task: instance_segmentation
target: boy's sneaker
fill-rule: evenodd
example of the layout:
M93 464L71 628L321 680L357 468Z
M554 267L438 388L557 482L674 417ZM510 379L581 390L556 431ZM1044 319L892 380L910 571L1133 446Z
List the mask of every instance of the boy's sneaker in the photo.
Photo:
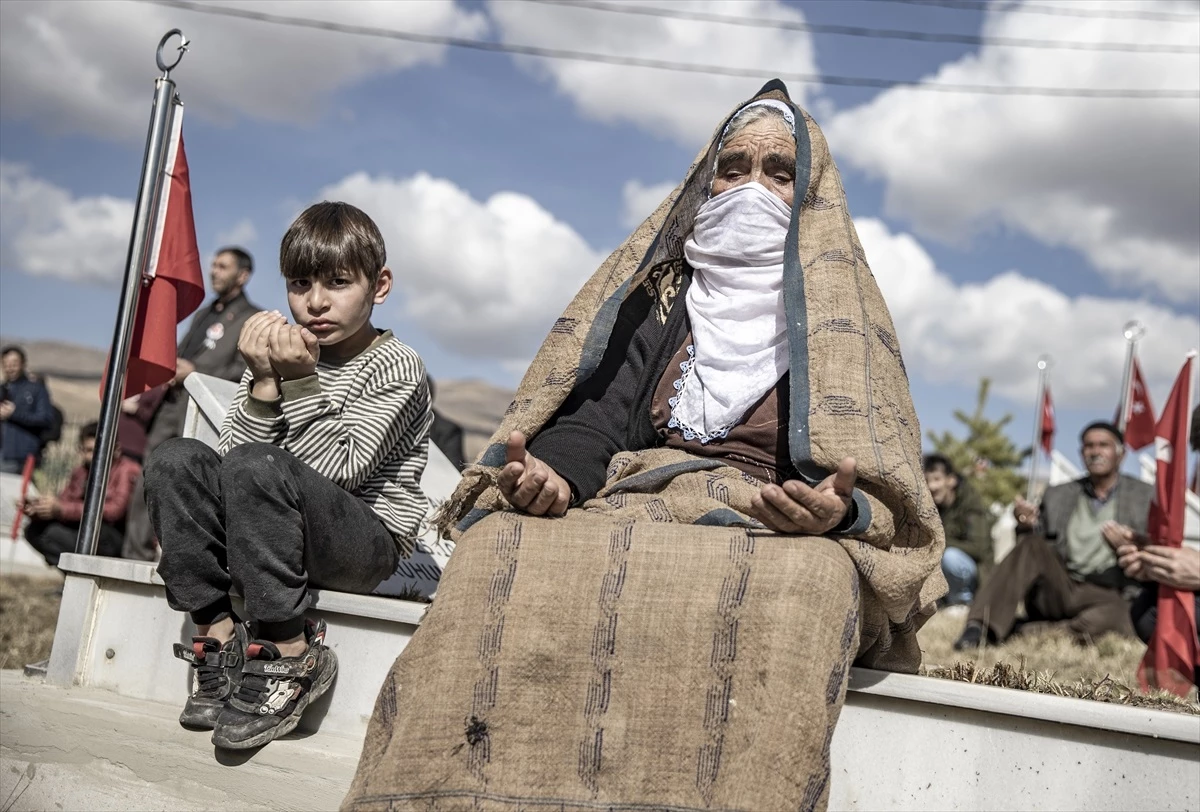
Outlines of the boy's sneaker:
M214 728L220 714L235 689L239 679L246 641L245 625L238 623L234 627L234 637L224 645L212 637L194 637L191 646L174 644L174 656L190 663L192 667L193 689L179 718L180 724L189 728L210 730Z
M229 749L247 749L257 747L289 733L295 728L308 705L327 691L334 680L338 668L335 654L323 644L326 631L326 622L309 620L306 624L307 652L297 657L283 657L274 643L258 639L246 646L246 659L238 686L219 716L212 738L213 745Z

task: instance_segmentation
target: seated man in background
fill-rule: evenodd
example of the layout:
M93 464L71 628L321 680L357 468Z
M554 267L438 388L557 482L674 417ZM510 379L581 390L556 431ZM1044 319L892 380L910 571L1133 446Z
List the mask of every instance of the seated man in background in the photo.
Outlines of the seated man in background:
M1075 638L1084 643L1107 632L1133 636L1128 599L1137 592L1137 585L1120 570L1115 549L1127 535L1145 534L1153 487L1119 472L1124 453L1123 433L1114 425L1101 421L1088 425L1081 434L1082 456L1088 472L1086 477L1045 490L1040 508L1018 497L1014 505L1018 536L1024 536L997 568L988 583L982 587L972 605L964 631L954 646L958 650L979 646L986 638L1002 643L1014 629L1018 604L1023 601L1030 620L1062 623Z
M23 506L23 512L31 518L24 535L31 545L42 554L50 566L57 566L61 554L75 551L79 527L83 516L86 485L95 450L98 423L92 422L82 427L79 440L80 465L72 471L68 484L58 496L41 496L28 501ZM123 456L118 443L114 450L96 554L108 556L120 556L127 512L132 492L142 472L137 463Z
M979 584L980 568L992 561L991 516L974 488L960 477L949 459L943 455L934 453L925 455L923 465L926 481L943 524L946 540L946 548L942 558L942 571L949 585L949 592L944 600L946 605L969 605Z

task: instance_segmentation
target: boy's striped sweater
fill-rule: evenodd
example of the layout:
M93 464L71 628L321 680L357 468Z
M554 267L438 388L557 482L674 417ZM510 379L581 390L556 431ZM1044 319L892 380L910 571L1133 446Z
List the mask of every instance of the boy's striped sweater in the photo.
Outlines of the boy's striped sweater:
M393 336L391 331L383 331L366 351L343 363L319 362L314 376L281 382L281 399L268 402L250 396L251 372L245 373L220 431L219 453L223 455L236 446L251 442L270 443L287 451L369 505L392 534L403 557L411 554L429 503L419 484L427 461L429 429L433 419L425 369L418 354Z

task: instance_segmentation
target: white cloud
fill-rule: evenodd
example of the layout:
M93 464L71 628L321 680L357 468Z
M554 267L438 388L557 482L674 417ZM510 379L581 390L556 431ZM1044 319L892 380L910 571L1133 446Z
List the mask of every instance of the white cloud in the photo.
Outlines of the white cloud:
M258 236L256 227L250 218L243 218L229 228L218 233L215 239L216 246L235 246L244 247L253 244Z
M1200 293L1200 105L1194 100L1093 100L947 94L898 88L880 94L869 103L837 115L826 128L837 157L886 182L885 207L889 215L907 219L921 235L958 243L977 230L1002 226L1020 231L1043 243L1078 250L1115 288L1156 292L1178 302L1195 302ZM1161 89L1196 89L1200 55L1077 51L986 47L943 66L929 82L999 85ZM1012 4L995 4L985 18L982 34L1024 38L1148 42L1200 45L1200 25L1093 18L1064 18L1022 13ZM1157 2L1156 6L1179 9L1179 4Z
M629 122L652 133L677 140L689 148L698 148L729 110L779 73L816 73L812 44L808 33L604 12L579 8L490 0L488 10L505 42L659 60L763 70L761 80L526 57L517 58L518 64L534 75L547 78L588 117L609 124ZM674 10L700 9L707 12L803 22L803 12L773 0L690 0L671 4ZM796 84L788 88L797 104L804 101L804 86Z
M403 314L433 336L444 348L475 358L488 358L524 368L563 309L605 257L590 248L581 236L525 195L502 191L481 202L449 181L422 173L400 180L358 172L320 191L319 199L344 200L361 208L378 223L387 244L389 266L394 272L404 301Z
M4 269L77 281L112 283L122 278L134 213L133 201L105 195L76 198L67 190L32 175L27 166L0 161L0 260Z
M635 228L658 207L675 188L677 183L670 181L645 186L641 181L634 179L626 182L622 188L623 206L621 217L622 225L631 228Z
M190 113L221 123L241 116L302 123L318 118L332 92L364 77L440 60L446 49L442 47L347 35L220 17L124 0L90 0L83 2L4 0L0 5L0 96L5 117L31 118L47 129L117 138L135 138L144 136L155 75L154 49L165 30L181 27L193 44L173 76ZM227 0L224 5L292 16L459 36L478 36L487 29L482 13L468 12L453 3L434 0L313 2L302 0Z
M998 392L1019 401L1032 403L1036 394L1036 357L1047 352L1055 359L1051 377L1055 401L1064 407L1114 403L1120 388L1125 348L1121 327L1135 317L1147 325L1147 334L1139 345L1139 358L1156 402L1162 403L1188 349L1200 342L1200 321L1143 301L1088 296L1070 297L1046 284L1011 270L982 283L957 284L940 269L912 235L891 232L883 222L870 217L854 221L875 275L893 316L910 375L935 383L974 381L983 376L991 377Z

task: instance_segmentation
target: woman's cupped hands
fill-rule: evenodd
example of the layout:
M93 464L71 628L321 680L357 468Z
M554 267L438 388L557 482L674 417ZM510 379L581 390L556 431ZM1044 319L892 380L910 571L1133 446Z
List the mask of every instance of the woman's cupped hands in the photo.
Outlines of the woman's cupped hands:
M850 508L857 476L855 458L847 457L841 461L836 472L812 487L799 480L788 480L779 485L767 484L751 500L751 515L772 530L780 533L810 535L824 535L841 524Z

